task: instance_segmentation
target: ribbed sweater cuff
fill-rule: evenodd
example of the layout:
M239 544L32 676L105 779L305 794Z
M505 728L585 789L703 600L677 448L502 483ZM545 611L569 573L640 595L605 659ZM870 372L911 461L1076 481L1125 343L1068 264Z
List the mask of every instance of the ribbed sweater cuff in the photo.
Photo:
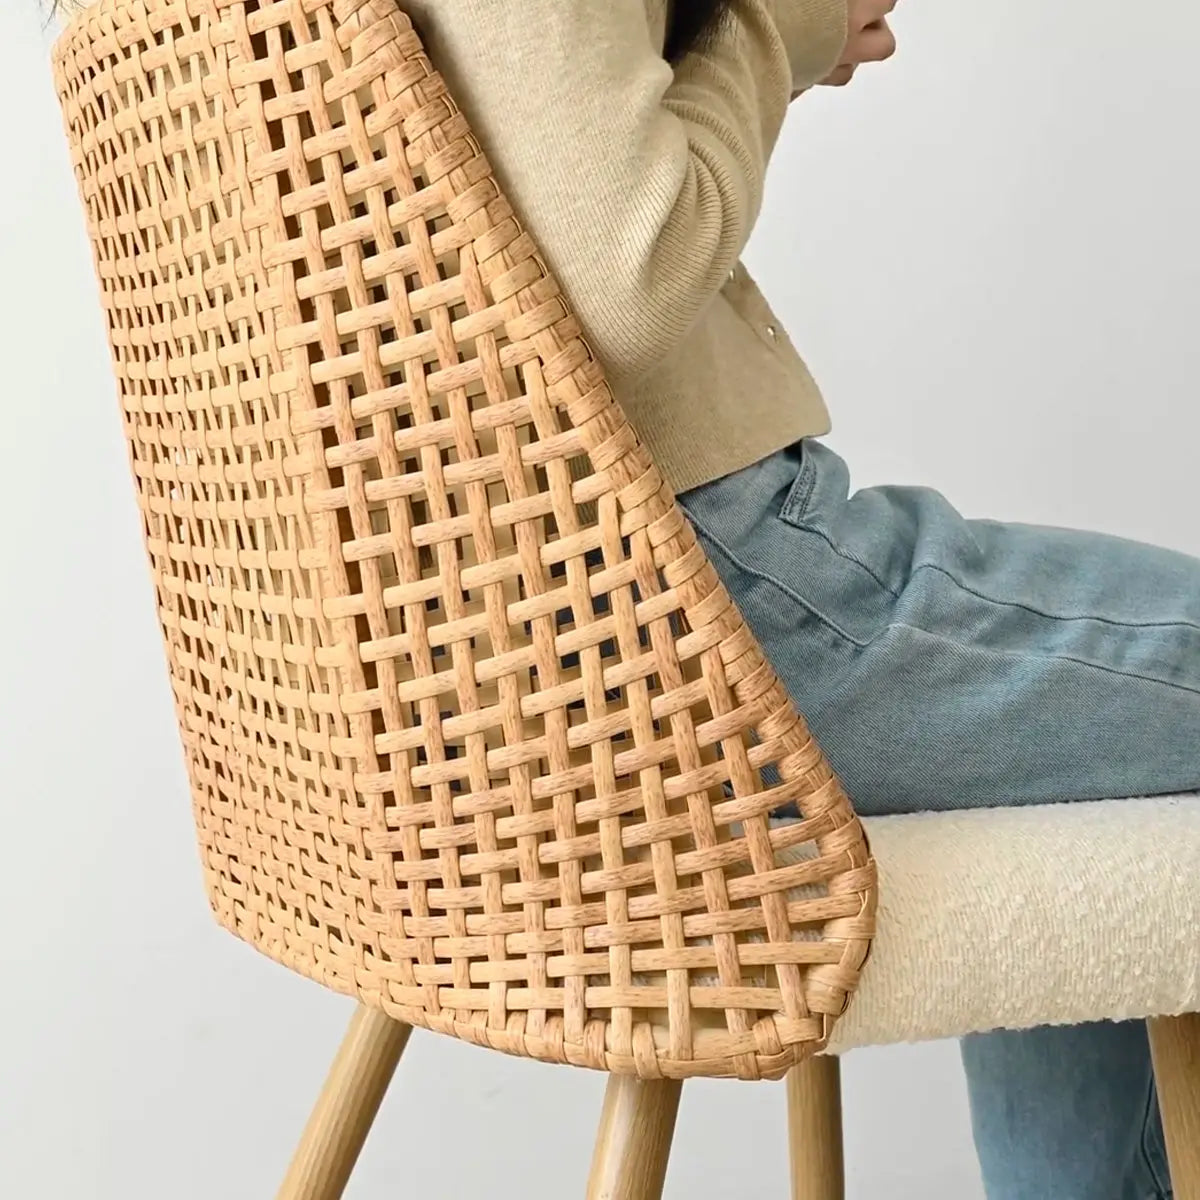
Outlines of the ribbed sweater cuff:
M824 78L837 66L848 39L848 0L774 0L776 23L787 49L793 76L793 92L813 86Z

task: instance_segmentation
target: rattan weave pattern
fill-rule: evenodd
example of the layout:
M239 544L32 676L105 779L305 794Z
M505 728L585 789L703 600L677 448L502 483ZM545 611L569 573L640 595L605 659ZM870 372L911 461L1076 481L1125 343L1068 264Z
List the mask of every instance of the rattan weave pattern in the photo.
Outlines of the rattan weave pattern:
M856 984L873 929L875 873L855 814L618 406L565 301L502 194L468 127L395 0L103 0L74 19L55 48L56 79L94 252L189 772L208 894L222 924L289 967L408 1021L515 1054L649 1076L776 1076L823 1043ZM768 813L796 801L804 820L772 829ZM778 852L800 846L810 855L784 864Z

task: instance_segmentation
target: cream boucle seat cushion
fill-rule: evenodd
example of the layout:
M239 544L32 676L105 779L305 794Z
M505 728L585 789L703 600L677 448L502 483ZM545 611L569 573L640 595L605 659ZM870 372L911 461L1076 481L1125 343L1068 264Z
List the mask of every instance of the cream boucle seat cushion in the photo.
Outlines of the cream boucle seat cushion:
M1200 1012L1200 796L1182 796L998 810L984 810L878 818L866 822L880 873L879 931L859 992L834 1034L831 1050L838 1052L863 1045L946 1038L982 1030Z

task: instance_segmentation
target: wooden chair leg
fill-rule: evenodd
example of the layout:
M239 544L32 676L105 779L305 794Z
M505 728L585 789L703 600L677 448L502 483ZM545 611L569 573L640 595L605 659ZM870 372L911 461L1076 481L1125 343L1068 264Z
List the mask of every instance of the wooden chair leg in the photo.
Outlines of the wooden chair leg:
M839 1059L831 1056L811 1057L790 1071L787 1078L789 1141L793 1200L845 1200L840 1072Z
M411 1032L411 1027L360 1005L341 1044L278 1195L278 1200L340 1200Z
M587 1200L661 1200L682 1087L679 1081L642 1081L627 1077L609 1076L587 1191Z
M1155 1019L1148 1022L1157 1088L1165 1135L1175 1200L1200 1200L1200 1014Z

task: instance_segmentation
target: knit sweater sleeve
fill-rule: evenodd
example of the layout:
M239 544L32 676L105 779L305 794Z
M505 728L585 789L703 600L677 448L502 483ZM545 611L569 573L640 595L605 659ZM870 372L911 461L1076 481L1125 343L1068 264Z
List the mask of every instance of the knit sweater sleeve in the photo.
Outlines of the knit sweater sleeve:
M846 0L737 0L717 36L672 71L653 36L647 6L662 0L406 0L436 62L466 110L511 199L564 287L594 348L616 379L637 377L661 361L685 336L740 257L760 208L765 172L793 91L813 83L832 67L844 41Z
M787 49L795 91L814 85L830 73L836 65L846 44L848 32L848 0L773 0L772 6L777 27Z

